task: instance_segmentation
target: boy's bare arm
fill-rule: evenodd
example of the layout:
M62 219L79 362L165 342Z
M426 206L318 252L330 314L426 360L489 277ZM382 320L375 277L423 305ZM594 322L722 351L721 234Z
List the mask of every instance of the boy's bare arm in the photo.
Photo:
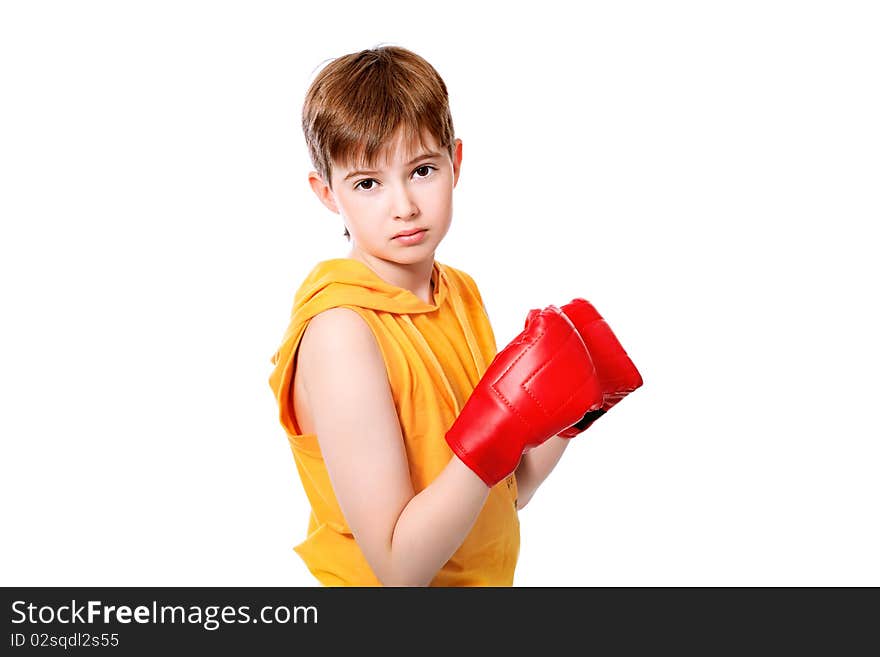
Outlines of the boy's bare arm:
M553 436L545 442L537 447L532 449L524 454L515 472L517 484L517 509L522 509L532 497L539 486L548 476L560 459L570 440L557 436Z
M299 346L298 375L302 375L315 430L337 501L354 536L378 580L385 586L426 586L464 541L488 497L489 487L455 456L430 485L415 496L403 440L383 358L370 328L356 312L345 308L333 308L316 315L310 322Z

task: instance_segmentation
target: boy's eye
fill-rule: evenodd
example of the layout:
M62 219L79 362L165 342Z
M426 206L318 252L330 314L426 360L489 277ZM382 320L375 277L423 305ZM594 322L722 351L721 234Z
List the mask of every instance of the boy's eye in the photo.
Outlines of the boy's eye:
M364 179L355 184L355 189L360 189L364 191L370 191L378 182L374 179ZM429 165L423 165L416 168L413 173L418 175L419 178L425 178L429 176L431 171L436 169L436 167Z

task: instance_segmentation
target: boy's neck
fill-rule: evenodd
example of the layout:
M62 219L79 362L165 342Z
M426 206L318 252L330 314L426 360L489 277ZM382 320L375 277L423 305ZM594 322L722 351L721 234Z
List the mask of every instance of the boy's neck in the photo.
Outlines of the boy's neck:
M381 259L353 248L348 257L362 262L388 284L408 290L423 301L429 304L433 303L433 293L432 278L434 263L433 253L430 259L414 263L406 264L396 263Z

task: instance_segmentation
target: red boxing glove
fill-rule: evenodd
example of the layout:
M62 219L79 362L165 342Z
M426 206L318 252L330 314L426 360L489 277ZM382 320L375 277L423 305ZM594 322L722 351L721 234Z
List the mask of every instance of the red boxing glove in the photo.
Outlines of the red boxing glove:
M447 442L456 455L489 486L493 486L515 470L525 449L536 446L582 418L585 410L598 410L605 400L590 354L573 324L559 308L551 305L542 310L533 310L529 313L524 330L496 355L445 436Z
M582 298L577 298L562 307L562 311L571 321L577 329L592 357L604 396L604 401L599 409L589 408L578 422L558 434L562 438L571 438L579 434L631 392L641 386L643 382L640 374L603 318L589 302Z

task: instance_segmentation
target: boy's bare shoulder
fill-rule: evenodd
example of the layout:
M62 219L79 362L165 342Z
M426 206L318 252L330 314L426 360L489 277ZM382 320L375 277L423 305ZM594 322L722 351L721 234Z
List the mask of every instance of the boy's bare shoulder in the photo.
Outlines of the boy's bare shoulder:
M376 340L369 325L355 310L344 307L335 307L320 312L309 320L300 342L298 364L303 367L306 380L315 381L315 372L344 368L353 375L366 375L378 373L380 366L383 376L385 372L384 362Z
M312 341L330 333L335 336L348 334L354 337L360 335L373 335L365 320L354 310L350 308L340 306L327 309L310 318L303 336L304 341L308 335Z

